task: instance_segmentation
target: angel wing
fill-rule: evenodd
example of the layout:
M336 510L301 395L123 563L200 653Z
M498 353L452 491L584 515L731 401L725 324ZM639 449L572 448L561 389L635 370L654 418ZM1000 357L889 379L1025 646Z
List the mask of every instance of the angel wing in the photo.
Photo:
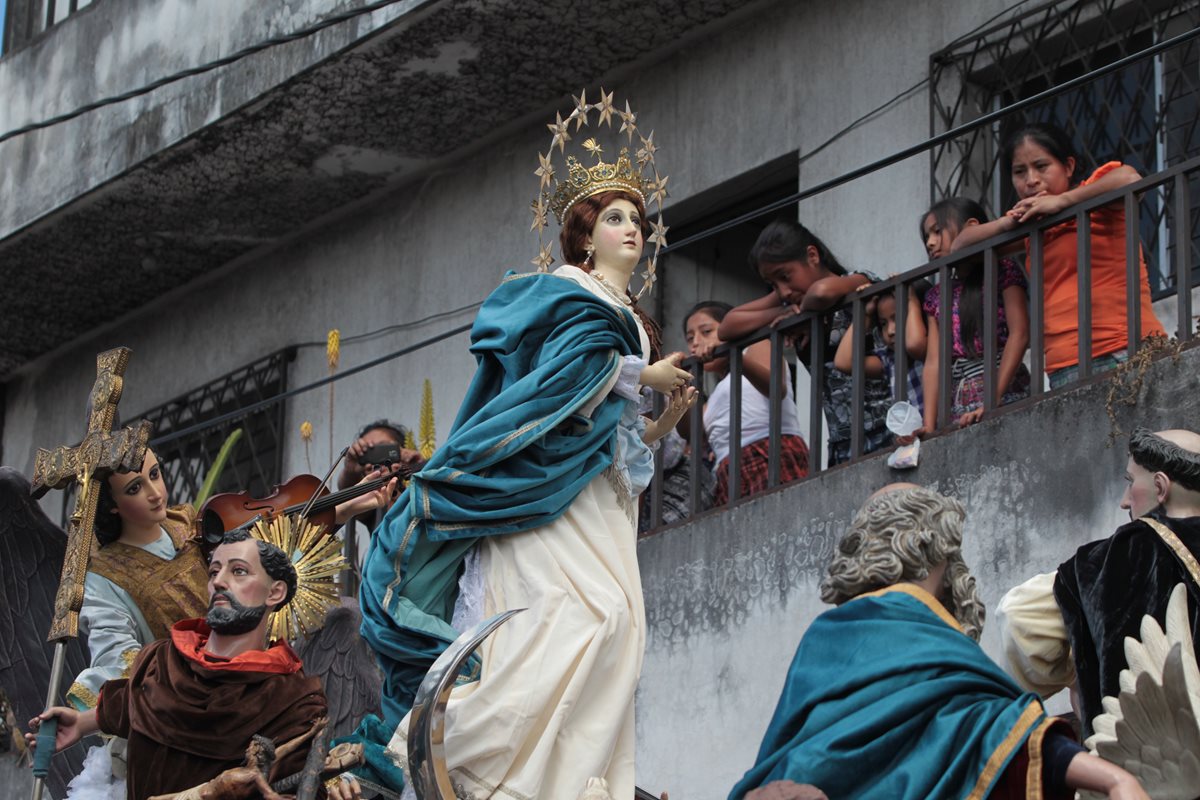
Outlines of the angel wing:
M48 518L30 495L30 483L20 472L9 467L0 467L0 597L0 686L9 698L18 724L23 732L28 721L43 710L53 651L45 636L52 622L54 604L67 542L67 535ZM47 786L55 797L65 796L66 783L82 768L83 748L75 747L55 757ZM76 675L88 665L84 649L78 639L68 642L64 675Z
M1171 593L1163 630L1150 615L1143 617L1140 641L1127 636L1125 646L1128 668L1120 673L1120 696L1103 698L1104 712L1093 721L1094 734L1084 743L1093 753L1126 769L1137 777L1148 794L1158 800L1193 800L1200 782L1200 668L1197 664L1187 605L1187 587L1181 583Z
M296 648L306 672L321 679L327 697L329 722L326 732L327 739L351 734L368 713L380 714L381 678L374 655L359 633L361 616L353 600L343 598L344 605L329 610L323 627Z

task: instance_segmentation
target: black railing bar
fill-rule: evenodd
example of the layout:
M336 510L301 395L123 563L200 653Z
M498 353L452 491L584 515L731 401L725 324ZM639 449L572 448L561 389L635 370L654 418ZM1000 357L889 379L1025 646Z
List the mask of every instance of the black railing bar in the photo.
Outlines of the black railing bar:
M824 407L823 398L824 370L824 348L825 342L822 316L818 314L811 314L809 320L809 344L810 406L809 421L810 475L818 473L823 469L824 460L822 452L823 448Z
M1031 396L1040 397L1044 391L1044 232L1040 229L1036 229L1029 235L1029 250L1026 266L1029 276L1030 330Z
M864 453L864 422L865 384L866 380L864 350L866 343L865 318L865 302L861 294L856 292L852 299L852 320L853 332L852 336L851 405L851 424L850 459L856 459Z
M1125 226L1126 293L1127 307L1126 321L1127 327L1127 355L1132 359L1136 354L1141 334L1141 302L1140 237L1138 227L1140 220L1140 210L1136 195L1130 192L1125 198L1124 206Z
M906 330L908 315L908 299L910 288L903 280L896 284L895 291L895 318L896 330L893 348L894 383L893 394L894 402L908 401L907 390L908 359Z
M728 495L727 501L730 506L740 500L741 431L742 409L742 380L743 367L742 360L743 352L739 347L730 352L729 420L727 481Z
M770 351L768 443L768 488L773 488L780 483L781 459L782 410L784 399L784 385L783 378L786 367L783 357L782 333L777 329L772 329L770 340Z
M996 406L998 376L997 371L997 329L998 307L997 253L995 247L985 250L983 269L983 313L981 334L983 349L979 356L983 358L983 408L985 413L993 410ZM973 347L973 343L963 342L965 348Z
M1075 213L1076 229L1077 311L1078 378L1085 378L1091 376L1092 358L1092 292L1091 269L1091 240L1090 215L1087 210L1080 208Z
M1156 44L1027 98L1020 100L916 144L793 194L681 239L662 248L659 255L664 255L729 229L777 211L922 153L981 127L987 126L1009 115L1100 78L1200 36L1200 26L1191 30Z
M1174 191L1175 209L1173 230L1176 236L1175 243L1175 263L1178 325L1177 332L1178 341L1185 343L1191 339L1193 329L1191 295L1191 267L1190 258L1192 237L1191 232L1190 201L1188 176L1182 172L1174 176Z
M188 436L227 421L238 419L282 401L373 368L394 359L411 353L470 330L473 322L425 339L415 344L392 352L293 389L285 391L158 438L151 440L150 445L156 447L168 442Z
M952 367L953 359L952 282L950 276L950 264L942 263L938 269L939 285L939 332L938 389L936 398L938 425L939 429L951 428L953 421L951 417L952 406L951 399L953 372Z

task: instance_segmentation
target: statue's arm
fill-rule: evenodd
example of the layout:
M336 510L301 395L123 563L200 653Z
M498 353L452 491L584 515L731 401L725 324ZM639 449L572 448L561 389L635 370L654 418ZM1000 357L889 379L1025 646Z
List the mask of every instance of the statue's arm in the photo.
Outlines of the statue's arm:
M145 623L135 617L133 602L129 595L110 581L93 573L88 573L85 582L85 599L80 614L80 634L87 638L90 666L77 676L67 695L68 701L78 709L94 708L99 689L106 681L126 677L132 661L150 637Z
M1075 684L1075 674L1068 633L1053 592L1056 571L1038 575L1009 591L1000 602L998 613L1004 659L1003 666L1022 687L1046 697Z

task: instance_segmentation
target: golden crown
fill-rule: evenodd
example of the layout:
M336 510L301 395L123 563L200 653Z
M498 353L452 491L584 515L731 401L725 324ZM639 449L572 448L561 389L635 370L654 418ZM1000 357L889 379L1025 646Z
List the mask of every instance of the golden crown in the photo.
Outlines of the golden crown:
M553 261L550 245L542 241L549 211L561 225L571 207L584 198L606 191L624 191L640 197L648 212L652 204L658 209L657 219L651 222L652 233L646 241L656 246L643 274L644 283L637 296L642 297L654 284L658 253L666 243L661 207L667 195L668 178L659 174L655 164L656 145L653 132L643 137L637 129L636 116L626 101L624 112L614 107L612 94L600 88L600 102L588 104L584 91L574 98L575 108L565 120L557 112L555 122L547 125L552 135L549 152L539 154L539 165L535 172L539 179L539 194L531 205L533 220L530 230L538 230L539 254L532 262L541 271L547 270ZM630 147L622 147L614 163L602 161L603 150L594 137L584 140L581 147L597 160L594 166L586 167L574 155L566 156L565 180L555 180L556 171L551 159L557 146L560 155L565 154L566 143L571 140L570 125L574 122L576 132L590 123L589 113L599 111L598 126L605 123L610 129L615 115L622 122L618 133L627 133ZM640 145L631 156L635 135Z
M602 151L593 138L583 144L596 157L597 163L588 169L573 156L567 156L567 179L559 183L550 200L550 207L561 226L567 212L576 202L601 192L614 190L625 191L636 195L645 203L647 181L633 167L627 148L622 148L615 163L605 163L600 157Z

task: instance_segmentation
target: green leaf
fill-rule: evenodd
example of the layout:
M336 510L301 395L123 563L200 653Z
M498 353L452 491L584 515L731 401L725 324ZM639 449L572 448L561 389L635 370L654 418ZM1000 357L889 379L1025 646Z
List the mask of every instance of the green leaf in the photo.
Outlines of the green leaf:
M203 485L193 503L194 507L199 508L204 504L213 492L214 487L219 479L229 458L244 432L242 428L238 428L231 433L223 444L205 478Z

